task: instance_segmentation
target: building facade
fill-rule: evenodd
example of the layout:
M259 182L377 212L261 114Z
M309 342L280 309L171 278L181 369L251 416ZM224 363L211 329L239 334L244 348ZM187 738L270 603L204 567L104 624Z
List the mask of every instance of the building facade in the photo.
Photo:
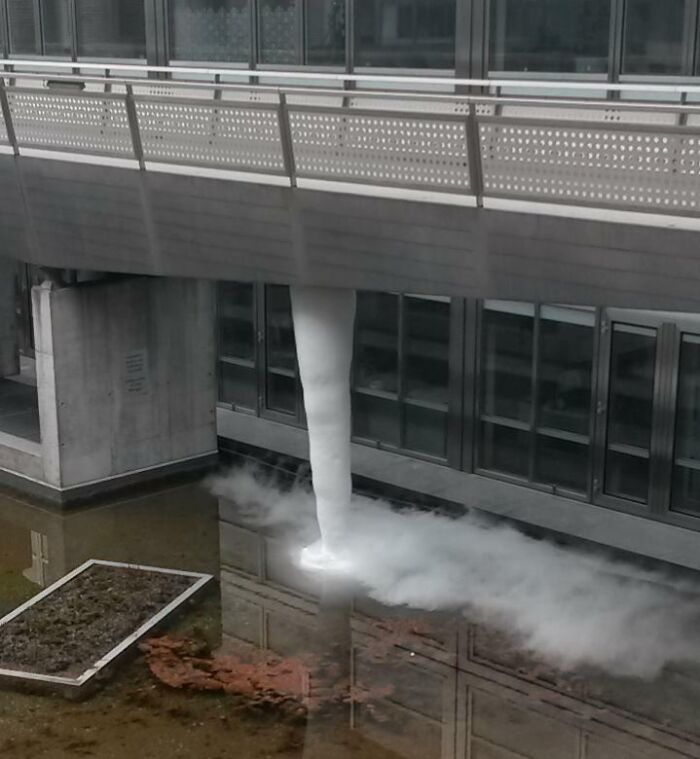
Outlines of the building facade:
M32 434L0 436L0 468L61 495L61 500L178 464L210 461L218 442L306 458L305 420L288 286L307 284L356 289L358 302L352 381L354 464L357 477L697 568L700 515L700 147L700 0L347 0L0 0L0 48L3 56L0 237L13 274L21 266L16 293L5 298L19 318L6 350L36 361L37 397L24 399ZM2 376L16 379L18 362L8 361Z

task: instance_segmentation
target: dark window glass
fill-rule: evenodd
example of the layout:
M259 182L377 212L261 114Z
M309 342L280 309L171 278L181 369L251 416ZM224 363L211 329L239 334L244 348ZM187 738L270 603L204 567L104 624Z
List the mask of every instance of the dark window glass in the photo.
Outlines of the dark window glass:
M455 29L455 0L355 0L355 66L454 69Z
M220 329L220 351L222 355L253 361L255 352L254 285L246 283L224 283L220 286L219 307Z
M360 292L358 296L355 359L356 371L355 382L357 387L384 393L396 394L398 390L399 355L398 350L399 320L399 297L393 294Z
M589 461L595 314L592 309L579 309L543 306L540 313L539 336L538 403L537 438L535 464L535 477L536 481L579 491L587 491Z
M650 453L656 348L656 330L627 325L615 324L613 328L610 364L610 374L605 481L605 492L611 495L635 500L646 503L648 499Z
M662 2L655 0L627 0L625 20L623 58L623 72L627 74L681 74L683 62L683 46L685 11L685 0L669 0Z
M492 0L491 13L490 68L497 71L563 72L570 73L607 73L610 18L610 0Z
M543 484L580 492L588 491L591 446L590 433L595 313L593 309L539 306L539 320L535 320L536 310L533 305L521 303L487 302L482 315L481 356L481 418L479 452L479 467L521 477ZM538 360L535 367L535 347L536 343Z
M250 0L170 0L170 35L171 57L182 60L248 62L250 54L251 22Z
M353 400L353 419L354 435L367 440L377 441L392 447L400 447L399 405L397 400L388 399L367 395L361 392L355 392Z
M447 457L447 436L449 369L450 299L363 292L358 294L355 352L354 431L358 437L443 459ZM403 351L399 346L403 339Z
M247 283L221 283L219 287L219 342L220 364L220 401L253 410L257 410L257 388L254 285Z
M306 11L306 63L318 65L343 65L345 60L345 0L307 0Z
M9 15L10 37L10 52L16 54L22 54L37 55L41 54L41 45L39 20L36 15L34 3L30 0L8 0L7 9Z
M118 57L131 58L146 58L144 0L76 0L78 36L78 54L82 56L104 58Z
M491 304L487 303L483 311L482 330L481 372L482 376L482 416L519 420L529 425L532 411L532 363L533 357L534 307L529 304Z
M46 55L59 56L70 56L72 52L72 36L71 23L70 0L41 0L43 32L44 38L44 51Z
M404 446L407 450L414 451L443 459L447 457L447 412L406 403L404 407L405 438Z
M270 64L298 64L302 63L301 54L301 0L260 0L258 7L259 19L260 53L260 62Z
M296 350L289 287L278 285L268 285L266 289L266 325L267 379L266 383L267 395L267 408L289 414L297 415L297 367Z
M677 403L675 449L672 492L672 509L700 515L700 337L692 335L684 335L681 346Z
M257 376L256 369L235 363L231 363L226 359L221 358L220 363L220 387L219 398L222 402L227 403L253 411L257 410Z
M447 457L447 417L449 397L449 363L450 307L449 299L443 299L406 296L403 300L403 313L405 338L403 378L403 389L405 436L404 448L442 458Z
M485 469L515 475L526 479L529 474L530 444L530 432L509 427L502 424L495 424L483 421L480 426L480 465Z

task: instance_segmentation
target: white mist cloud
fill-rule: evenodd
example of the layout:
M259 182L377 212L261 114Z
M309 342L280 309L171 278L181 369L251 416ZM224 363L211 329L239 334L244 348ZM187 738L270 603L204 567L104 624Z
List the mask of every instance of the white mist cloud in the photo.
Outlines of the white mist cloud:
M662 572L651 572L589 552L561 547L549 542L530 538L509 526L489 524L472 515L455 519L420 511L393 511L387 503L357 496L353 500L345 546L352 578L364 585L369 596L387 605L403 605L428 610L468 608L486 622L506 623L525 646L565 670L583 665L599 666L615 674L654 677L669 661L700 661L700 585L672 580ZM318 537L313 494L301 485L286 489L245 469L209 481L213 492L234 502L245 520L261 527L284 528L301 547Z

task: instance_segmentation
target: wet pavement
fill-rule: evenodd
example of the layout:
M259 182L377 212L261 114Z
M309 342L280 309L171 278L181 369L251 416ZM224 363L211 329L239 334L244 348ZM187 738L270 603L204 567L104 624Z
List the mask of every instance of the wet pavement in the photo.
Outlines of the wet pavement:
M614 675L591 667L562 672L544 658L521 649L509 627L477 622L478 609L430 612L402 607L385 607L348 582L329 582L304 572L295 565L293 539L281 528L255 528L232 501L212 496L199 482L183 482L136 493L63 514L9 495L0 495L0 615L7 612L90 557L215 574L219 583L198 605L172 623L169 636L197 643L197 655L169 686L141 654L124 663L100 692L82 702L0 689L0 756L4 759L84 757L161 759L165 757L351 759L676 759L700 756L700 668L687 663L671 662L653 679ZM211 663L245 660L259 668L259 693L202 689L186 673L215 670ZM268 663L287 677L278 694Z

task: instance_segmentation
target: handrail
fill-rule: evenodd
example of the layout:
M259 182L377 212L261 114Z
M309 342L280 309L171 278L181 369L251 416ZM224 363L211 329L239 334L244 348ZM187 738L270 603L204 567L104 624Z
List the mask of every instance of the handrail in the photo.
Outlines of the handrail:
M335 83L409 85L469 87L474 88L503 88L576 90L605 93L649 93L681 96L686 95L700 95L700 84L613 83L607 82L574 80L488 79L475 79L439 76L392 75L364 73L352 74L323 71L234 68L216 68L208 66L157 66L109 61L92 62L88 61L60 61L36 59L8 59L0 59L0 65L7 67L27 67L31 71L18 73L32 73L31 68L57 71L63 69L74 72L78 69L132 72L141 72L146 77L150 74L180 75L266 79L292 79Z
M126 77L82 75L73 62L62 66L72 71L56 73L53 62L42 62L44 72L0 71L0 127L5 129L4 153L9 147L17 160L26 155L103 163L116 160L143 171L212 172L218 177L271 176L290 187L318 186L318 182L382 187L383 192L429 193L479 207L487 200L511 200L700 217L700 104L476 93L439 93L397 89L341 89L291 85L139 78L128 75L137 71L202 71L198 69L104 65L105 73L121 70ZM324 74L338 81L405 82L407 78ZM285 78L283 72L236 71L241 76ZM101 84L104 88L50 87L50 82ZM494 86L494 81L443 79L452 83ZM700 85L665 88L667 92L700 92ZM40 80L45 86L21 86L27 80ZM223 98L225 92L243 93L243 98ZM437 81L426 77L408 77L422 83ZM449 104L448 108L430 107L438 102ZM160 90L177 89L173 97Z
M448 103L465 106L482 105L566 108L580 108L586 110L604 110L690 114L700 114L700 90L698 103L659 102L642 100L606 100L589 98L521 96L494 94L431 93L405 90L355 89L349 91L336 88L306 87L294 85L275 85L210 82L186 80L113 77L77 74L54 74L49 79L45 73L8 71L0 71L0 80L22 80L79 82L109 86L139 87L150 86L197 91L219 92L266 93L277 96L281 94L322 97L363 98L382 100L384 105L390 100L423 102Z

